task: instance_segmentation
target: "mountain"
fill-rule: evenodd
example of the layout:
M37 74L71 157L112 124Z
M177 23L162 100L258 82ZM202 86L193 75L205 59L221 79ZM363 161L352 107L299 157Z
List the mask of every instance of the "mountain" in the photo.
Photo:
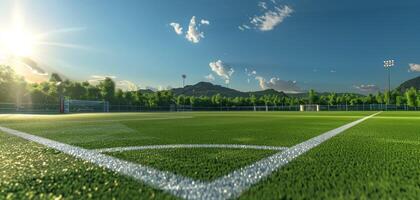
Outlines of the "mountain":
M412 87L417 88L415 89L420 90L420 76L417 77L409 80L408 80L402 83L397 89L398 90L402 92L403 92L408 89Z
M272 95L283 96L287 96L284 92L280 92L273 89L265 89L267 90L257 91L251 92L247 92L248 96L251 95L256 95L254 96L258 97L266 95Z
M304 92L306 93L302 93L290 94L291 93L285 94L290 97L301 98L307 98L308 96L308 92ZM359 97L365 96L366 95L355 93L334 93L338 96L341 96L347 94ZM317 95L320 96L327 96L333 93L334 92L317 92Z
M287 96L283 92L279 92L275 90L271 89L263 90L264 91L247 92L243 92L233 89L225 87L219 85L215 85L211 83L207 82L200 82L194 85L188 85L183 88L175 88L170 90L176 95L197 96L212 96L218 94L219 94L226 97L249 97L250 95L254 95L258 97L266 95L270 95Z
M154 93L154 91L150 89L139 89L139 92L142 94L147 94Z

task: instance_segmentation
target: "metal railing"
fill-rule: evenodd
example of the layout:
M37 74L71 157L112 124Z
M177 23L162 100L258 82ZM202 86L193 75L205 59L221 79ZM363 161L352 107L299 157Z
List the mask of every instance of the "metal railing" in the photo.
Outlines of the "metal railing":
M290 106L286 105L274 106L199 106L181 105L159 106L150 107L148 106L124 105L115 105L109 104L109 112L173 112L196 111L300 111L300 105L294 105ZM369 104L361 104L359 105L320 105L320 111L420 111L420 107L404 105ZM0 113L29 113L38 114L59 113L60 104L36 104L26 103L18 105L14 103L0 103ZM99 106L94 106L90 109L87 105L81 109L71 109L70 113L104 112L103 105Z
M54 114L59 113L59 104L42 104L24 103L20 104L12 103L0 103L0 113L23 113L44 114L42 113L49 114Z

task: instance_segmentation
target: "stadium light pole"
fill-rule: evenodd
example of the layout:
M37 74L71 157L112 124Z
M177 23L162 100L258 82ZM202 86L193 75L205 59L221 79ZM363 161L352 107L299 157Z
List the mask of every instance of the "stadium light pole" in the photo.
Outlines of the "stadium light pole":
M183 84L182 86L185 87L185 80L187 76L184 74L182 74Z
M391 79L391 75L390 71L391 67L393 67L395 63L395 61L393 60L385 60L384 63L384 68L387 69L388 73L388 104L390 101L391 89L391 85L390 83Z
M60 113L64 113L64 101L62 87L62 82L60 81L56 83L56 85L58 92L59 97Z

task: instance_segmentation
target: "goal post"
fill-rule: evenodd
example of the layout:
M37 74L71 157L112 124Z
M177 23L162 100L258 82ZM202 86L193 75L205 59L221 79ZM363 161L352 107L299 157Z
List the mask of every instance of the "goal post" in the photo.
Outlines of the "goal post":
M109 102L107 101L99 101L79 100L68 99L61 101L60 110L60 112L67 113L77 113L96 112L109 112Z
M320 110L320 106L316 104L308 104L306 105L300 105L300 110L301 112L308 111L319 112Z

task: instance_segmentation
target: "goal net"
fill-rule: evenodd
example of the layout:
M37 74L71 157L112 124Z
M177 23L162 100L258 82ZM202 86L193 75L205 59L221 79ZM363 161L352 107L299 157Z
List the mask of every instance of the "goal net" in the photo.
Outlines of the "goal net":
M98 101L78 100L65 100L63 101L62 102L63 112L66 113L75 113L94 112L109 112L109 103L106 101Z
M313 111L317 112L320 111L320 106L315 104L311 104L307 105L300 105L300 110L301 112L306 111Z

